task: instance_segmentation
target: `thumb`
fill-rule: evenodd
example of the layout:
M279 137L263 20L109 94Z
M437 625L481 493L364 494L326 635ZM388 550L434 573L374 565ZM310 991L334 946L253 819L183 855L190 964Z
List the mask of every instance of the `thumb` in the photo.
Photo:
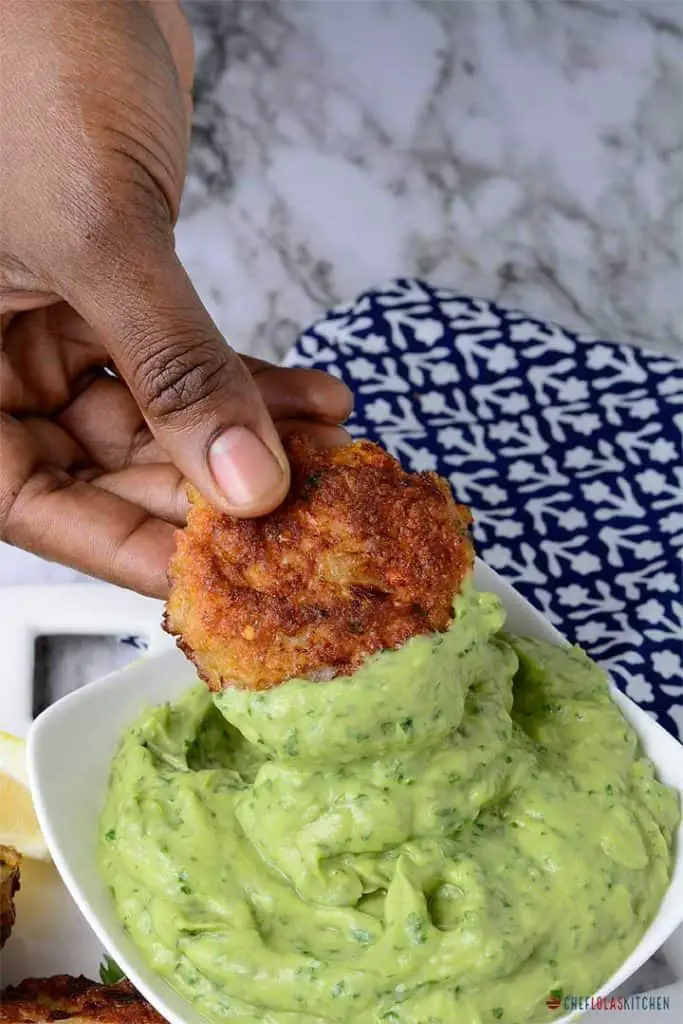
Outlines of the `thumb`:
M285 497L289 486L289 465L276 430L253 378L237 354L228 346L207 313L173 250L155 251L151 267L127 259L111 275L98 275L97 287L72 298L72 303L97 331L136 400L152 432L177 467L214 505L243 518L272 512Z

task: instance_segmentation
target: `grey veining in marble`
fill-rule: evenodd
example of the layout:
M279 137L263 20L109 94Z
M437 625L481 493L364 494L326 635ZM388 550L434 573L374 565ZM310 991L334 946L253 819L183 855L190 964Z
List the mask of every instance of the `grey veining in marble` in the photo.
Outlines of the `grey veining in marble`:
M329 307L395 275L414 273L615 339L680 351L683 335L683 282L681 274L683 175L683 3L658 0L511 0L507 2L432 2L415 0L194 2L187 5L196 33L198 64L193 152L177 246L201 294L225 334L239 350L281 357L299 330Z

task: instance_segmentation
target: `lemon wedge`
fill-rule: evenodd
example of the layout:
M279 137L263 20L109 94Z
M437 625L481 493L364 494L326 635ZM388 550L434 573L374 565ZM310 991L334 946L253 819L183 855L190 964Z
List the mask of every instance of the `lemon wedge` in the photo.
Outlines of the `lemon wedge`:
M23 740L0 731L0 845L11 846L27 858L44 860L50 857L37 820L30 793L26 760L26 746Z

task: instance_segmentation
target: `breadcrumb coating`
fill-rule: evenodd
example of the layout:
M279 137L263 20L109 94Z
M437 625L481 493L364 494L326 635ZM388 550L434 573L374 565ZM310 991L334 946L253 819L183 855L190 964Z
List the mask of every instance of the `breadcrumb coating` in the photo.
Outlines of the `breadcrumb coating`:
M78 977L60 975L41 979L29 978L14 987L6 988L0 996L0 1024L51 1024L58 1021L74 1024L164 1024L164 1020L144 999L126 979L114 985L100 985L82 976Z
M0 949L5 944L12 930L15 919L15 912L14 897L20 886L20 867L21 859L17 851L9 847L0 845Z
M292 678L327 679L355 672L372 653L401 646L412 636L446 630L451 620L454 598L473 565L470 509L455 503L447 482L433 473L410 473L378 445L363 440L332 450L319 450L302 438L294 438L285 444L293 475L289 497L277 511L258 519L237 519L213 509L192 489L187 527L179 533L169 572L170 592L164 624L213 691L233 686L261 691Z

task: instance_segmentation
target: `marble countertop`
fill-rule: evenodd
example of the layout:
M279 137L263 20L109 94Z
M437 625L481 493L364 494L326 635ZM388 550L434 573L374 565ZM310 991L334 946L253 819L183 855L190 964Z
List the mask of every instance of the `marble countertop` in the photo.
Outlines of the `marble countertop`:
M654 0L515 0L511 2L422 2L418 0L187 2L196 35L198 64L193 150L183 213L177 234L179 251L215 319L236 349L280 358L300 330L327 308L393 276L414 274L618 340L656 346L671 352L683 351L682 225L683 175L683 3Z

